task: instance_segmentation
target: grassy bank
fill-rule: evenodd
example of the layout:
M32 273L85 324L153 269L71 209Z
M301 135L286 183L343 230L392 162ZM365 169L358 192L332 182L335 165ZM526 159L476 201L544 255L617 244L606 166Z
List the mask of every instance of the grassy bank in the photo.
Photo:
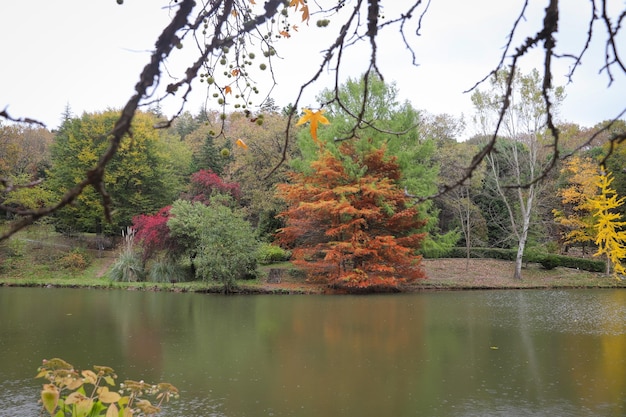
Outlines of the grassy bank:
M67 239L55 233L51 228L39 226L20 232L19 237L0 244L0 286L34 286L73 287L188 292L200 292L219 293L223 290L221 284L198 281L173 283L135 282L113 282L106 276L118 254L116 250L94 251L94 237L88 235ZM581 288L626 288L626 280L620 281L602 274L563 267L548 270L536 263L529 263L524 266L522 280L513 280L514 262L505 260L487 259L424 259L422 264L427 275L426 279L417 281L403 289L407 291L473 289ZM260 275L256 280L239 281L238 292L245 293L296 294L316 294L329 292L325 286L307 282L303 273L288 262L260 267Z
M486 259L471 259L468 264L465 259L427 259L422 262L428 278L412 284L404 290L409 291L442 290L557 288L625 288L626 282L599 274L566 268L557 268L548 271L535 264L525 265L522 281L512 279L514 264L509 261ZM147 282L128 283L124 282L112 282L107 278L106 271L111 262L111 257L94 258L89 267L82 271L52 270L44 265L29 264L0 274L0 285L9 286L28 286L71 287L157 291L222 293L222 285L204 282L157 283ZM288 263L260 267L259 279L238 282L239 292L250 294L256 293L275 294L318 294L328 292L324 286L307 282L301 273ZM272 280L269 279L271 269L274 276Z

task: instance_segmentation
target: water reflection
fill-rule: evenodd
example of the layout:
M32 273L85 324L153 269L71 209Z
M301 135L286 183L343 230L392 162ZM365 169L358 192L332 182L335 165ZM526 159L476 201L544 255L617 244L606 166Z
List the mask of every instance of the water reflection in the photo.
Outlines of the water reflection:
M165 379L182 389L181 399L175 404L170 415L201 416L362 416L533 416L537 415L616 416L624 414L626 387L626 293L622 291L482 291L358 297L291 296L230 297L142 292L0 288L0 382L1 380L0 416L33 416L32 409L16 414L17 405L37 401L40 382L32 379L41 358L60 356L80 367L103 363L114 367L123 378Z

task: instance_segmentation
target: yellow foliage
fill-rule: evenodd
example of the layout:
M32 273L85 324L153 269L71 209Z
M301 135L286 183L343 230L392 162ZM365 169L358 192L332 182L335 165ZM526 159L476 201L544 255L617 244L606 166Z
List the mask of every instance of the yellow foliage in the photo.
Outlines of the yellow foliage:
M296 124L296 126L304 124L310 121L310 132L312 137L316 144L320 145L317 135L318 124L320 123L328 125L330 123L327 118L322 114L326 111L322 109L315 112L305 108L303 110L305 114L300 118Z
M624 204L626 197L618 198L615 190L610 187L613 180L611 173L601 175L597 184L602 193L596 197L587 199L593 210L596 221L595 226L597 232L595 242L598 246L598 249L594 256L606 255L608 263L607 269L612 266L614 278L626 275L626 269L621 261L626 258L626 221L623 221L621 215L614 210Z
M564 228L563 237L565 244L592 242L595 237L593 210L587 197L597 195L599 190L597 183L599 176L598 166L589 158L582 158L578 156L572 156L565 164L560 173L568 178L568 186L560 189L558 193L564 210L553 210L555 221Z

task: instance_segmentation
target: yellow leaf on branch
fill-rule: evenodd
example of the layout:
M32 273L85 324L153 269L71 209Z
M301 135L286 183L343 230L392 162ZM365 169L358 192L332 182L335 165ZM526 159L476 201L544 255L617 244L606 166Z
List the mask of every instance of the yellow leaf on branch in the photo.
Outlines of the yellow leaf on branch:
M229 86L225 86L224 90L225 94L232 94L232 88Z
M237 139L237 141L235 142L237 146L245 150L249 149L248 148L248 145L241 139Z
M315 142L319 145L319 141L317 137L317 131L319 123L328 125L330 123L327 118L323 115L325 110L321 109L315 112L309 109L303 109L305 114L300 118L296 124L296 126L304 124L308 122L310 123L310 131L311 135Z

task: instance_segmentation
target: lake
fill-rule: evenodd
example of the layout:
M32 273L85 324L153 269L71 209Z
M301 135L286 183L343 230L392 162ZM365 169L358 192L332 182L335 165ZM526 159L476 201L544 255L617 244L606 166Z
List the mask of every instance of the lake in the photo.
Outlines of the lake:
M33 379L43 358L60 357L80 368L101 365L113 366L120 378L172 383L181 390L180 398L169 405L163 415L192 417L297 416L309 417L330 416L370 417L391 416L622 416L626 414L626 290L515 290L430 292L373 296L271 295L233 296L106 290L0 287L0 417L39 416L37 401L43 380Z

